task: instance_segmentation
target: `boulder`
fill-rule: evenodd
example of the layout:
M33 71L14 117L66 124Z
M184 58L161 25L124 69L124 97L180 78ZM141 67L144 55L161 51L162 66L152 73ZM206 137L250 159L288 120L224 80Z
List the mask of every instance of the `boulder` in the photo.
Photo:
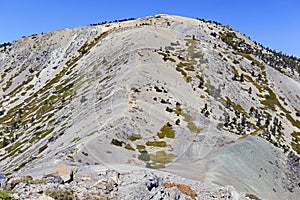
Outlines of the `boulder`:
M66 166L61 166L57 168L53 171L52 172L51 174L54 176L60 177L63 181L64 182L68 182L72 180L72 170Z
M64 183L63 179L59 176L56 176L51 174L49 175L47 175L42 178L45 180L46 183L48 183L60 184Z
M152 189L153 188L157 188L159 184L159 181L157 176L155 175L151 176L150 175L148 182L147 180L146 186L150 192Z

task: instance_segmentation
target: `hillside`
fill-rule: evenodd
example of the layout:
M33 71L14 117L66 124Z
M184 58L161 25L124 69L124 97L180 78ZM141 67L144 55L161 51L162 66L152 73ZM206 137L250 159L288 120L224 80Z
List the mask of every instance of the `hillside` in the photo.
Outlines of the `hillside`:
M8 45L1 45L0 50L0 70L1 74L0 89L0 171L13 178L28 175L38 179L62 165L77 169L93 169L104 168L129 172L134 169L166 173L221 187L232 186L241 194L253 194L263 199L296 199L299 194L300 165L299 161L300 147L300 62L297 58L283 55L265 48L233 29L215 22L167 15L158 15L134 20L109 23L56 31L22 38Z

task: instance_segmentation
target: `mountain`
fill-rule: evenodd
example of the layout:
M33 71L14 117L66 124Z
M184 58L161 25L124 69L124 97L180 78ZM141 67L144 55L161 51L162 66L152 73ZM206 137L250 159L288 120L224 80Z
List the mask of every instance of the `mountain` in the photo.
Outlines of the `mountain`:
M60 166L66 166L80 173L106 168L134 176L133 170L140 170L158 175L164 173L192 181L215 185L206 189L210 192L214 188L232 186L231 199L237 191L244 198L281 199L297 199L300 194L300 165L299 161L300 147L300 59L273 51L260 45L232 28L210 21L165 15L157 15L149 17L98 24L71 29L66 29L22 38L12 43L1 45L0 60L1 84L0 91L0 171L12 180L17 177L32 177L39 180ZM205 190L193 188L197 193L189 196L193 198ZM164 187L176 187L182 192L177 184L164 184Z

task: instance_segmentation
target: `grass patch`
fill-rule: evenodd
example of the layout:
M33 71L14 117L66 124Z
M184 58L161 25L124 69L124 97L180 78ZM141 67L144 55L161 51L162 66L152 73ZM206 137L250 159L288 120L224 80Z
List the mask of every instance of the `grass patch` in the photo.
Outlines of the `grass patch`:
M143 145L137 145L136 148L137 149L140 151L145 149L146 147Z
M279 103L279 102L275 94L276 93L271 92L271 94L269 91L269 95L265 95L264 98L265 96L265 100L262 100L261 102L265 107L270 109L274 111L276 111L275 106L276 105L280 104Z
M286 110L280 103L277 97L276 98L276 94L268 87L264 87L265 90L268 91L269 94L264 96L265 98L265 100L261 100L261 102L265 107L270 109L274 111L276 111L275 106L276 104L284 113L288 114L290 112ZM291 122L293 123L292 120ZM288 116L287 117L288 119Z
M233 32L225 31L227 32L221 33L220 34L221 40L229 45L235 49L237 49L237 45L235 41L234 43L234 39L237 38L236 34Z
M2 73L4 74L1 74L1 79L4 79L7 74L6 73Z
M10 197L11 196L7 193L1 190L0 191L0 199L9 200L14 200L14 198Z
M41 138L41 139L45 137L49 134L52 133L55 128L53 127L50 129L42 131Z
M147 146L160 147L166 147L166 145L167 145L165 141L147 141L146 144Z
M228 97L226 97L226 100L228 104L232 107L234 111L237 111L241 113L247 114L245 110L244 111L243 107L238 104L234 103L236 102L230 101L232 100Z
M6 148L5 150L9 152L15 151L15 150L23 144L23 142L19 141L16 142L12 145Z
M182 65L184 64L180 63L179 63L176 68L177 71L180 72L186 82L188 82L188 83L192 81L192 77L190 75L189 77L187 73L183 68L182 70ZM194 67L193 69L189 67L187 71L194 71Z
M300 144L298 143L292 142L291 145L294 151L296 151L300 156Z
M189 63L187 63L179 62L177 65L177 67L181 67L179 68L184 67L185 67L189 65Z
M130 144L126 144L125 147L125 149L134 151L135 149L133 147L132 148Z
M79 137L74 138L71 142L72 143L74 143L80 140L82 138Z
M201 128L197 127L195 123L193 122L194 120L192 116L187 113L183 112L181 108L181 105L178 103L176 103L176 107L174 112L179 116L180 115L184 117L184 121L188 123L187 126L187 127L191 132L195 133L199 133L201 132Z
M239 55L251 61L255 60L249 55L249 54L241 52L235 52L236 55Z
M291 123L291 124L299 129L300 129L300 121L299 120L295 120L290 114L286 113L287 120L288 119Z
M192 116L186 113L182 113L183 118L184 116L184 122L185 120L188 124L187 123L187 128L193 133L199 133L201 132L201 128L197 127L195 123L193 122L194 120Z
M194 66L189 64L190 63L185 63L181 62L177 64L178 70L176 71L180 70L178 71L182 70L183 67L186 71L195 71Z
M200 128L196 126L194 122L188 122L187 128L192 132L195 133L200 133L201 129Z
M27 91L33 88L35 86L32 84L28 86L24 89Z
M171 154L171 153L169 154L164 151L159 151L157 152L155 153L157 154L150 154L150 159L153 163L161 165L160 166L160 168L164 168L165 166L165 164L171 163L176 156L175 154Z
M239 74L237 68L236 70L235 66L231 66L233 70L233 73L236 78L239 78Z
M239 55L251 61L262 69L263 69L263 67L262 63L261 63L255 59L250 56L249 54L241 52L235 52L235 54Z
M179 103L177 103L175 109L175 111L174 111L177 115L181 115L182 111L182 110Z
M133 134L131 135L127 138L131 141L135 141L143 138L142 137L140 134Z
M299 141L300 141L300 136L300 132L295 132L295 131L290 135L293 137ZM298 137L299 139L299 140L297 139Z
M291 134L292 138L292 142L291 145L294 151L296 151L299 155L300 153L300 132L295 132L295 131Z
M39 153L43 152L48 146L49 145L45 145L40 148L39 149Z
M172 125L171 126L168 122L168 124L163 126L160 130L161 131L157 133L158 137L161 139L165 137L168 138L174 138L175 136L175 130L173 130Z

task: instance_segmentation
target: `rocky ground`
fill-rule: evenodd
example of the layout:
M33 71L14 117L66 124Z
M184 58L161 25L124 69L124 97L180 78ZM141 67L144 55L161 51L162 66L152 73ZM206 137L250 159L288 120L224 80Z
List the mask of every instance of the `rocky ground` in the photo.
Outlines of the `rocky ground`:
M239 193L231 186L223 187L212 184L204 183L162 172L147 170L136 170L129 172L119 172L105 168L83 169L77 170L76 174L69 173L71 169L65 166L61 166L50 174L40 179L34 179L30 176L9 179L4 187L11 195L14 199L37 199L41 200L52 199L126 199L130 200L135 199L217 199L231 200L250 199ZM254 195L247 194L248 197L253 197Z

